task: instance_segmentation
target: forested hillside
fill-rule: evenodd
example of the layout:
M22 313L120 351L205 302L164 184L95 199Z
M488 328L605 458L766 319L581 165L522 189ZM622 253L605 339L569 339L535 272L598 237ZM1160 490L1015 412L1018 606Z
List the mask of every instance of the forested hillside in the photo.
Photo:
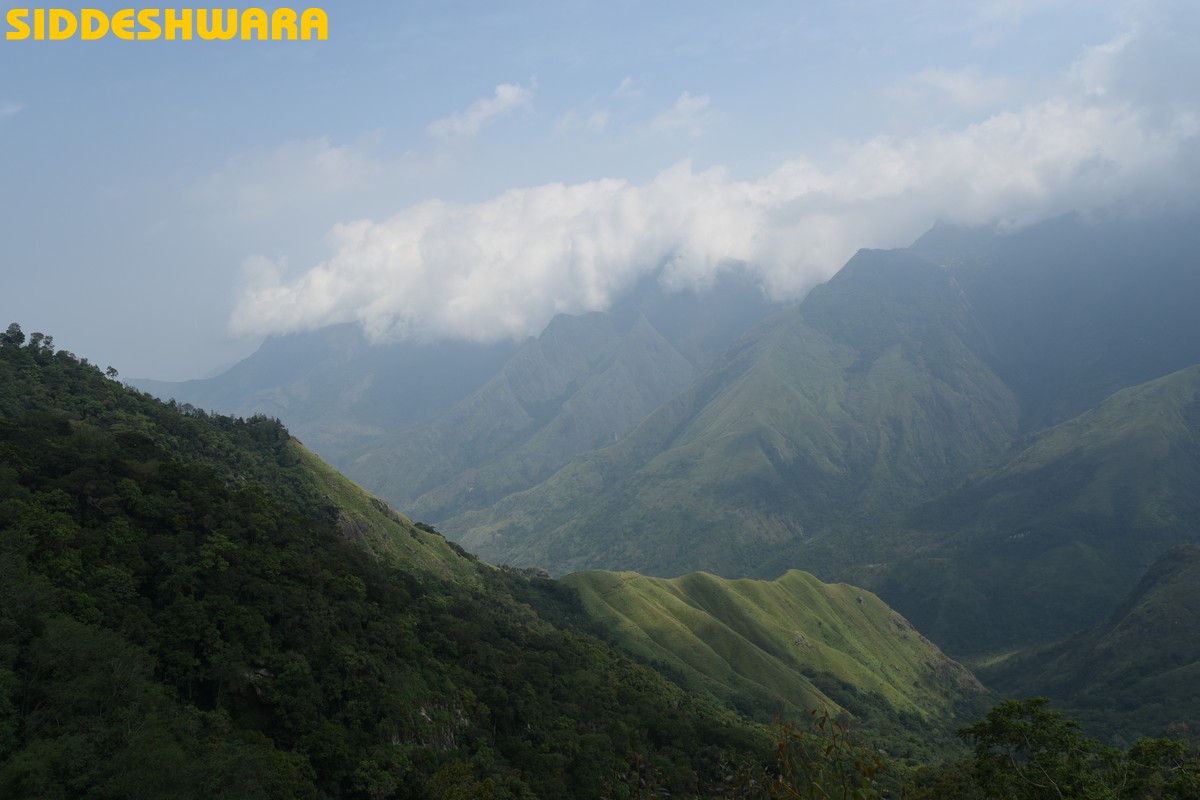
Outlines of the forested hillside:
M6 797L451 797L622 797L646 780L678 796L707 796L724 759L765 755L766 737L711 701L695 698L588 635L551 624L574 613L555 583L495 571L374 503L342 480L314 470L311 459L276 421L188 414L126 388L41 337L21 347L12 328L0 357L0 794Z

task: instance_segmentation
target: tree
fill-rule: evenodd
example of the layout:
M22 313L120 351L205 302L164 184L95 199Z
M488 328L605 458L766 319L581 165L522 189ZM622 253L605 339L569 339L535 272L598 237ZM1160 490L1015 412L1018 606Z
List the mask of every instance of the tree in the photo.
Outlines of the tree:
M1073 798L1084 800L1195 800L1200 797L1200 754L1187 738L1139 739L1123 753L1084 736L1078 724L1047 708L1045 697L1026 700L1008 700L996 706L980 721L959 732L975 744L973 756L914 773L903 795L914 800L932 800L951 797L961 800L1055 800Z
M1078 724L1047 708L1049 700L1045 698L1004 701L989 711L983 720L962 730L962 735L975 743L975 772L977 784L988 796L1036 799L1111 796L1106 790L1106 780L1119 757L1116 752L1083 735Z
M5 333L0 334L0 346L19 347L25 342L25 335L18 323L14 322L9 325Z
M788 800L873 800L889 796L884 774L887 768L882 752L851 735L847 727L828 713L813 710L809 726L779 721L776 730L776 765L772 771L745 759L727 775L724 797L751 800L781 798Z

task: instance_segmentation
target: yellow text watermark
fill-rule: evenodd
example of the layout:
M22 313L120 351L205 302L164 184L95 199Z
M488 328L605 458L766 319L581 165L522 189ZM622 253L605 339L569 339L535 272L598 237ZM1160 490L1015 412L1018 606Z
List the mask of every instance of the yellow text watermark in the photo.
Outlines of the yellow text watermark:
M328 15L323 9L311 8L300 11L288 8L280 8L269 11L259 8L236 9L174 8L126 8L110 14L94 8L85 8L74 11L62 8L11 8L4 17L8 27L4 35L7 40L59 41L72 39L98 40L110 37L127 40L259 40L325 41L328 37Z

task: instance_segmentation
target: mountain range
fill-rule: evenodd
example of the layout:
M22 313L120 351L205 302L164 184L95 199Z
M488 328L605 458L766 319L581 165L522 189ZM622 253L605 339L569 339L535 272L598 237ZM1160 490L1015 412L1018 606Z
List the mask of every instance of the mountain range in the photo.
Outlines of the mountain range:
M724 576L772 577L797 567L875 589L950 651L963 654L1051 640L1103 619L1164 549L1197 538L1193 365L1200 362L1200 319L1188 301L1200 295L1197 230L1191 219L1094 221L1070 217L1010 234L936 229L905 251L861 251L829 282L747 333L689 387L662 405L620 443L576 458L543 483L481 510L470 509L441 522L449 533L488 558L541 565L558 572L600 567L671 576L702 568Z
M1008 686L1066 697L1066 685L1034 671L990 672L993 664L1019 665L1116 617L1137 587L1182 545L1200 541L1200 469L1197 460L1200 268L1200 224L1191 210L1149 215L1117 210L1087 217L1071 215L1014 231L937 226L907 249L862 251L795 307L774 309L745 282L708 296L672 296L649 284L608 313L556 318L542 335L506 352L497 345L490 377L483 364L434 408L383 424L332 447L326 455L364 485L487 560L562 574L583 570L631 571L666 578L703 571L729 579L775 580L797 569L871 590L934 642ZM652 647L645 656L673 666L695 686L719 686L740 703L764 702L753 692ZM293 421L275 409L287 423L334 431L345 422L336 412ZM624 582L647 599L666 590L649 577ZM170 395L201 406L204 397L173 386ZM586 597L594 578L572 577ZM229 388L228 374L201 384ZM225 405L250 399L230 389ZM418 386L426 378L414 370L403 377Z

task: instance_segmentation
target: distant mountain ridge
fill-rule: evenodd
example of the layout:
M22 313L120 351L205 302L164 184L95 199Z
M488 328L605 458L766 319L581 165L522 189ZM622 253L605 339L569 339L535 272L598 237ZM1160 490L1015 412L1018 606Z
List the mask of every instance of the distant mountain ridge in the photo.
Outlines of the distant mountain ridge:
M333 461L357 445L374 440L398 428L430 418L475 390L510 357L516 346L510 343L488 345L452 342L372 345L357 326L346 324L315 331L268 338L256 353L211 378L180 382L134 379L130 383L157 396L211 411L242 416L264 414L282 420L311 447Z
M517 344L481 345L461 342L368 344L356 326L347 325L268 339L258 352L215 378L179 383L133 381L141 389L197 407L241 415L260 413L281 419L312 448L349 475L413 515L440 520L461 504L481 506L542 481L575 455L617 441L660 404L685 386L739 335L778 308L749 277L736 271L723 273L708 288L668 291L652 276L635 285L606 312L556 316L541 334Z
M442 519L453 508L484 506L545 479L573 456L617 441L656 407L686 385L695 375L695 366L656 331L643 314L638 316L628 331L622 331L610 314L557 317L540 337L526 341L501 371L478 391L430 424L404 430L382 441L347 464L347 470L420 518Z
M444 521L445 529L488 558L546 564L563 571L585 568L632 568L665 576L705 567L724 574L757 574L771 552L812 540L835 514L847 525L866 514L913 503L952 486L968 471L1002 452L1017 435L1018 401L972 348L983 336L974 325L967 299L947 271L905 251L862 251L832 281L814 291L800 307L783 311L748 334L699 380L652 415L622 443L576 460L540 487L505 500L495 509Z
M911 511L894 526L890 568L858 571L858 580L880 592L937 641L958 652L997 649L1024 641L1052 641L1106 617L1160 554L1179 543L1200 541L1200 365L1195 366L1116 393L1081 416L1021 440L1003 459L952 491Z

